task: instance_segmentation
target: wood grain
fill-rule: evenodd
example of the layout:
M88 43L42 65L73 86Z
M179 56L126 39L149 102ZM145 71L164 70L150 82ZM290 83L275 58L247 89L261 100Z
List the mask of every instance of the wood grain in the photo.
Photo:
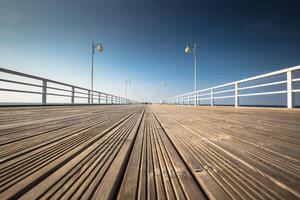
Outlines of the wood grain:
M252 108L206 107L154 105L149 106L141 105L103 105L97 106L8 107L0 109L0 199L150 199L300 199L300 110Z

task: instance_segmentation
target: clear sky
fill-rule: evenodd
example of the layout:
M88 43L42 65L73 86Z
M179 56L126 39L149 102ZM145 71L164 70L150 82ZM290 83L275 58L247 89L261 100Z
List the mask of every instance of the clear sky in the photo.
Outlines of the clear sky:
M185 0L56 0L0 0L0 66L89 88L90 84L91 50L91 42L103 42L105 50L102 54L95 54L95 89L123 96L125 92L125 80L131 80L132 84L129 89L129 96L133 97L133 88L137 89L145 100L157 101L164 97L193 90L193 58L183 53L186 44L198 43L198 88L204 88L291 66L300 65L300 53L300 1L280 0L197 0L193 1ZM160 85L162 80L167 80L168 84L167 90Z

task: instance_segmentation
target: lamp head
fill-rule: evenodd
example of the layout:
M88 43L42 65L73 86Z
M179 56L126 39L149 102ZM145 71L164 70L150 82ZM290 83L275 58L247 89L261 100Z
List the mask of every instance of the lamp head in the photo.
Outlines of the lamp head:
M102 44L101 44L97 46L97 48L99 52L103 52L104 50L104 48Z
M188 54L191 52L191 48L187 45L185 49L185 53Z

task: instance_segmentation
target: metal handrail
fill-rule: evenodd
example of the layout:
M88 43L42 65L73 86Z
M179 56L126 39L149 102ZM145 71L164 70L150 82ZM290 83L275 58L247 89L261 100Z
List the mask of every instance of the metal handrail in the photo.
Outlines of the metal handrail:
M42 99L41 104L46 105L50 104L47 100L47 96L56 96L67 97L71 98L71 102L69 104L75 104L75 99L79 98L80 99L88 99L88 104L129 104L137 103L139 102L110 94L88 89L83 87L73 85L45 78L33 75L15 71L8 69L4 68L0 68L0 72L27 78L40 81L42 82L42 85L25 82L6 79L0 79L0 82L4 82L13 84L24 85L43 89L41 92L37 91L6 88L0 88L0 91L11 92L21 93L34 94L38 94L42 95ZM53 83L60 86L69 87L69 89L67 89L56 87L48 86L48 83ZM61 93L52 92L48 92L48 89L56 91L60 91ZM69 94L60 94L63 92L67 92ZM96 103L92 100L98 100L98 102ZM82 91L76 91L80 89ZM82 96L78 96L79 93Z
M193 105L199 105L201 100L210 100L210 105L214 107L214 100L216 99L235 98L235 102L234 104L236 108L240 106L239 100L240 102L240 97L252 96L267 95L278 94L282 94L287 93L287 107L291 108L295 107L295 97L294 93L300 92L300 89L294 89L293 87L294 83L300 81L300 78L293 78L293 72L300 70L300 65L288 68L256 76L236 81L216 86L192 92L186 93L172 97L163 100L163 103L170 104L179 104L177 105L186 104L191 105L193 101ZM240 87L240 84L258 80L269 77L272 77L281 74L286 74L286 80L253 85L250 86ZM244 90L243 91L251 89L258 88L266 87L276 85L281 85L286 83L287 89L285 90L281 90L266 92L260 92L252 93L240 94L240 91ZM228 93L230 92L234 92L234 95L218 96L213 96L217 94ZM229 86L233 87L233 89L229 89L218 91L213 91L215 90ZM206 98L201 98L202 96L206 96ZM209 95L211 97L207 97Z

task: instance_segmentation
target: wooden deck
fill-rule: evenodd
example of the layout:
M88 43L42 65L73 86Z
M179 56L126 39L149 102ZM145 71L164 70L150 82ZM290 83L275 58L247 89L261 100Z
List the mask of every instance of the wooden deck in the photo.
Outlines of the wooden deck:
M217 107L195 107L151 105L152 106L134 105L128 106L113 105L109 106L81 106L0 108L0 199L117 199L254 199L300 199L300 110Z

